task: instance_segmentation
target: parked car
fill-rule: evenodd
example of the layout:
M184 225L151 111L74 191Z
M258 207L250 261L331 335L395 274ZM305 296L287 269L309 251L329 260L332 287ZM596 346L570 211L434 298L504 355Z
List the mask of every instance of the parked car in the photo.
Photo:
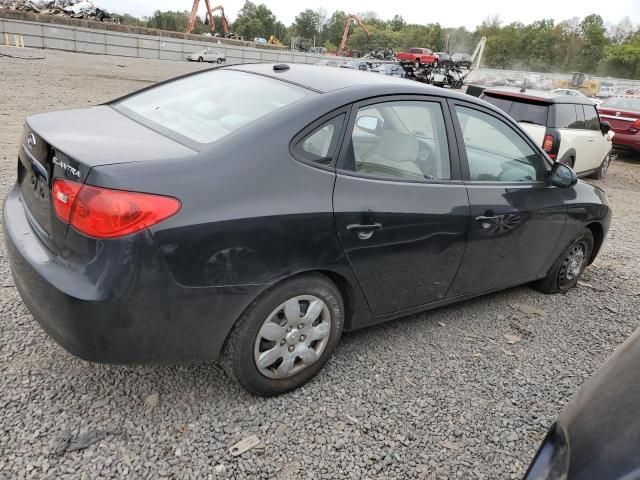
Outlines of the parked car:
M470 55L462 53L454 53L452 56L452 60L454 61L455 65L459 67L460 68L465 68L470 69L472 64L472 59Z
M571 96L542 91L528 90L524 93L517 89L507 87L499 89L485 89L481 97L512 116L533 139L552 159L571 166L579 176L590 176L594 178L604 178L610 162L611 140L614 134L609 123L600 119L596 106L589 98L578 96Z
M342 64L341 63L340 61L336 59L322 59L315 63L316 66L321 66L338 67Z
M435 65L438 61L438 56L431 50L427 48L412 48L407 52L398 52L396 55L397 60L401 63L406 64L412 64L416 68L427 65Z
M187 55L186 59L189 61L216 63L220 64L226 61L226 57L225 54L217 50L210 48L206 48L206 49Z
M585 94L577 90L571 89L558 88L558 89L551 90L551 94L552 93L563 95L576 96L583 97L587 97Z
M616 94L616 90L614 86L606 85L601 85L600 88L596 94L596 97L601 98L606 98L614 96Z
M341 68L364 71L369 71L371 67L370 62L359 60L350 60L338 66Z
M3 214L7 253L17 288L29 310L50 336L74 355L93 362L127 363L213 361L223 352L223 365L249 392L273 396L304 384L326 364L342 333L531 281L544 293L566 292L575 286L585 267L595 260L610 225L611 213L602 190L578 180L569 166L553 162L510 117L489 104L469 96L392 77L310 65L249 64L202 71L142 90L100 106L38 114L27 117L18 155L17 180L5 201Z
M371 71L379 73L386 75L396 76L401 78L405 77L405 70L401 65L397 64L388 63L384 63L371 70Z
M613 139L613 143L615 147L626 148L640 152L640 98L618 97L606 99L598 108L601 117L609 122L615 135Z
M436 52L436 55L438 55L438 64L439 66L448 67L454 67L455 63L450 55L444 52Z
M525 480L547 480L558 479L571 480L592 479L607 480L638 479L640 470L640 417L637 412L640 401L640 328L614 352L614 353L592 378L586 383L554 422L540 447L525 476Z

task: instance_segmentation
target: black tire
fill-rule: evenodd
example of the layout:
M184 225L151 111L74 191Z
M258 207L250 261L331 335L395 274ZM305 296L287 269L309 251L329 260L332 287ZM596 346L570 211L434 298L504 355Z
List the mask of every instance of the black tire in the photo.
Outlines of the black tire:
M416 59L414 62L414 68L416 69L420 68L421 64L419 59Z
M334 283L322 274L304 274L286 280L263 293L251 304L235 324L225 343L222 359L222 365L227 374L238 382L244 389L255 395L268 397L275 396L300 387L317 374L328 360L339 342L342 333L344 321L344 304L339 290ZM324 301L328 308L331 320L331 329L324 349L316 361L296 374L287 378L275 379L262 374L255 362L254 351L259 332L264 322L274 310L285 301L300 295L313 295Z
M204 61L203 57L199 57L198 60L199 63L202 63Z
M219 64L223 63L224 60L222 58L218 58L216 63Z
M565 293L575 286L588 263L594 248L594 240L592 232L586 228L577 234L575 238L569 243L559 256L548 272L546 277L540 280L534 284L534 288L544 293L552 294L555 293ZM583 255L583 259L577 274L569 274L568 270L570 265L571 257L575 250L582 248Z
M611 162L611 155L607 154L599 167L591 176L589 177L593 179L600 180L605 178L609 167Z

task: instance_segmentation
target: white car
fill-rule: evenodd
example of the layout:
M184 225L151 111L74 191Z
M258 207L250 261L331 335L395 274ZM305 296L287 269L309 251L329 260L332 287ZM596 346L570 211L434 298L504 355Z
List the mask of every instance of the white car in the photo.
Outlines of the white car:
M591 176L595 178L603 178L606 174L609 165L613 134L610 123L601 121L595 103L587 97L567 95L544 91L511 89L506 87L485 89L481 98L509 114L530 136L554 160L571 166L579 176Z
M226 61L226 57L225 54L217 50L210 48L206 48L206 49L187 55L186 59L189 61L216 63L220 64Z
M596 94L596 97L603 98L608 98L613 96L616 94L616 90L614 86L606 85L601 85L599 90Z
M551 93L554 93L562 95L577 96L585 97L587 96L583 93L577 90L571 89L567 89L559 88L551 91Z

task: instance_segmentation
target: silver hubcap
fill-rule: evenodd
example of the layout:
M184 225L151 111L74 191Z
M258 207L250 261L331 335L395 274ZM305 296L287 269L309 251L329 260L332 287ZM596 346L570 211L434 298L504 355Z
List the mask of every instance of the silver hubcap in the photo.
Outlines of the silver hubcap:
M263 324L256 339L254 350L254 357L255 363L261 374L267 377L277 379L289 378L305 369L317 361L321 356L327 344L331 331L331 320L329 308L324 301L312 295L300 295L292 298L284 302L269 315Z
M563 274L565 280L570 282L580 275L585 258L585 248L583 244L579 243L572 248L567 257L563 263L563 267L561 271Z

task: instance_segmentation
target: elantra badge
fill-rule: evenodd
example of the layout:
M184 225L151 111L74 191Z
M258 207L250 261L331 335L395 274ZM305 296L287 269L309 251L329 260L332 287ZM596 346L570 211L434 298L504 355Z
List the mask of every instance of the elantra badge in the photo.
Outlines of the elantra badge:
M80 178L80 174L79 170L69 165L64 162L59 160L54 156L52 159L53 164L58 166L67 172L68 172L77 177Z

